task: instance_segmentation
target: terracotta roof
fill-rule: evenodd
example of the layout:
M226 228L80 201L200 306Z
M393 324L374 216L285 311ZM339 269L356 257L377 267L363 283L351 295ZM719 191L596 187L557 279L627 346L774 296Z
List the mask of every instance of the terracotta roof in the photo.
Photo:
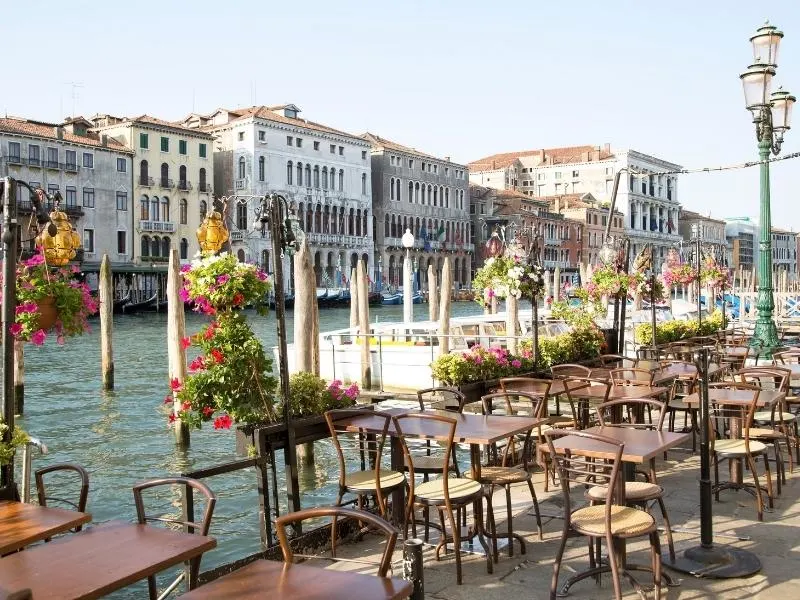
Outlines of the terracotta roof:
M506 168L519 158L539 156L541 165L548 165L548 159L552 159L552 164L562 164L582 162L587 162L586 155L592 156L595 151L599 152L599 161L613 157L613 153L602 147L585 145L579 146L530 150L495 154L467 163L471 171L482 171Z
M721 219L716 219L708 215L704 215L700 213L681 208L681 219L697 219L701 220L712 221L725 224L725 221Z
M374 146L417 155L433 159L442 161L443 159L433 156L410 147L405 146L395 142L386 139L371 133L367 132L358 136L370 142Z
M133 117L126 119L135 123L141 123L155 125L161 127L183 131L187 133L202 134L206 132L200 131L196 128L190 128L185 126L179 122L171 122L153 117L146 114L144 114L137 117Z
M59 139L56 129L62 125L15 118L0 118L0 131L54 140ZM110 150L128 153L134 153L131 149L107 135L107 145L103 145L101 135L95 132L88 132L85 136L73 134L62 128L62 140L71 143L87 146L105 148Z

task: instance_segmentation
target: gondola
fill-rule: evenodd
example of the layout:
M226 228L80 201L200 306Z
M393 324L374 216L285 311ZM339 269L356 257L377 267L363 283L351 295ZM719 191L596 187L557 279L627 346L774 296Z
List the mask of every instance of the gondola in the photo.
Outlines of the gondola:
M139 302L133 302L126 304L122 307L122 312L125 314L132 314L148 310L156 305L158 301L158 292L154 292L150 298Z
M131 294L131 290L128 290L126 294L122 298L114 300L113 305L113 313L118 314L123 313L123 307L130 302Z

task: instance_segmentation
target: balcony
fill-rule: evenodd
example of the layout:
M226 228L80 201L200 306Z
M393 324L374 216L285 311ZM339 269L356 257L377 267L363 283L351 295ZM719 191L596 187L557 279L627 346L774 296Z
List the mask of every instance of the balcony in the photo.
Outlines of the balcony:
M154 179L151 177L140 176L138 180L139 185L145 187L152 187L154 184Z
M201 182L199 185L199 191L202 192L207 193L211 193L212 191L212 187L211 185L207 183Z
M37 168L41 168L41 163L42 161L38 158L27 158L27 163L29 167Z
M140 223L139 229L143 232L150 232L171 233L175 233L175 225L173 222L142 220Z
M186 180L179 180L178 182L177 189L186 191L194 189L193 188L192 183Z
M306 236L311 244L316 244L333 245L350 248L363 247L368 246L371 241L370 239L362 236L355 236L336 234L312 233L307 233Z
M61 210L71 217L79 217L84 215L84 212L82 208L76 204L61 206ZM34 210L32 204L29 200L17 200L17 209L20 214L28 214L33 213ZM54 210L54 206L53 203L48 201L45 206L48 213Z
M63 166L59 163L60 162L47 160L44 164L45 168L56 170L59 170Z
M174 187L174 181L171 179L163 177L159 179L159 184L161 188L170 189Z
M231 242L242 242L244 239L244 231L240 230L234 230L230 231L230 238Z
M234 185L235 190L241 190L246 189L247 185L247 180L245 179L236 179L235 182L235 187Z
M23 161L20 156L16 156L10 155L7 157L7 161L9 165L22 165Z

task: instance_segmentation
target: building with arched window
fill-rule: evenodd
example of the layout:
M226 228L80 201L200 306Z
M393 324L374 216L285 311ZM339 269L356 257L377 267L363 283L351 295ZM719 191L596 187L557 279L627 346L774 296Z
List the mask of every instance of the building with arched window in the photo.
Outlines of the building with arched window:
M442 267L444 256L450 256L455 290L470 286L474 247L470 237L468 195L468 179L465 166L452 162L449 157L437 158L370 133L360 136L371 144L372 192L374 215L377 225L375 235L376 253L380 258L380 274L383 286L392 288L402 286L402 267L404 252L400 239L407 227L415 237L413 253L419 267L416 284L419 289L427 290L427 265L432 265L438 274Z
M95 131L131 148L135 154L131 171L128 175L132 180L133 192L130 197L132 217L124 221L132 228L132 236L127 245L127 253L134 263L145 265L153 264L165 268L171 246L182 251L177 245L180 240L187 240L186 256L191 258L199 249L195 232L201 221L201 203L207 205L212 199L213 164L212 149L213 139L210 133L145 115L132 118L122 118L109 115L97 115L93 120ZM124 220L117 218L117 226Z
M191 114L182 122L184 126L213 134L217 140L214 147L215 185L219 194L260 196L279 191L293 204L309 242L319 286L340 286L350 275L349 267L352 255L367 256L369 276L374 279L372 198L370 144L357 136L298 117L300 109L292 104L276 106L255 106L243 109L220 109L208 115ZM227 223L231 231L231 251L271 271L275 267L267 261L272 249L270 235L262 236L251 228L258 202L254 199L240 209L229 206ZM286 257L287 288L292 288L292 273Z

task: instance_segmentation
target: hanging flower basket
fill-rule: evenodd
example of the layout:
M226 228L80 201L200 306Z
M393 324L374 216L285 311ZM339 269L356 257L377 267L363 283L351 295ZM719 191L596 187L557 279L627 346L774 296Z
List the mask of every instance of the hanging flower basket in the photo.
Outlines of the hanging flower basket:
M517 298L531 298L535 295L540 296L544 289L544 269L539 265L533 264L526 260L524 254L520 248L512 244L508 246L502 255L497 257L490 257L476 273L472 286L476 301L483 306L494 296L505 298L509 296Z

